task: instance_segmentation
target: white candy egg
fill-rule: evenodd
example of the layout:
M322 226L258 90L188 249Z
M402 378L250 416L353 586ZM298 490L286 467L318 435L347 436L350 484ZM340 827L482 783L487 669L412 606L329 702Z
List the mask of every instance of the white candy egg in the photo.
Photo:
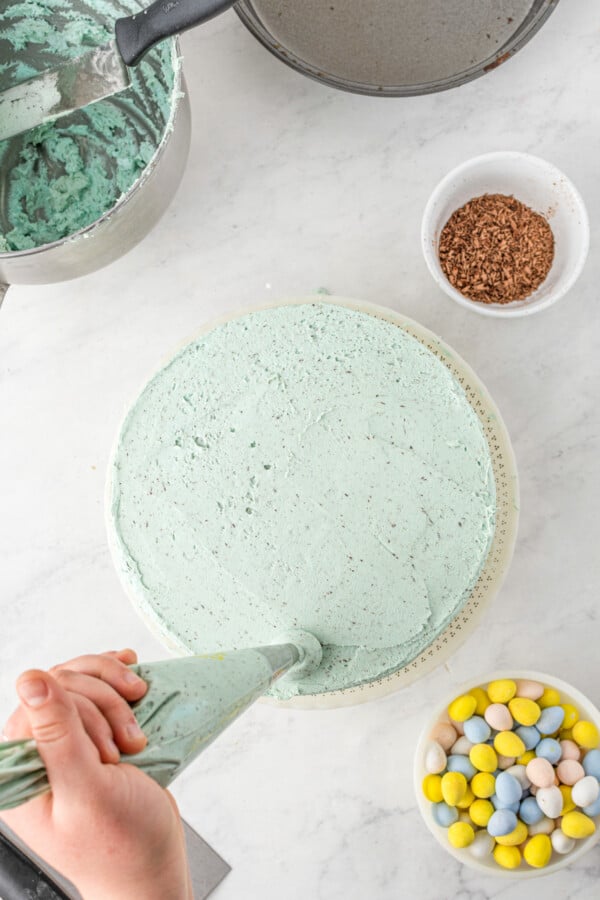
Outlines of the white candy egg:
M567 837L561 829L557 828L551 833L551 840L553 848L557 853L563 855L569 853L574 847L576 843L575 839Z
M469 755L471 749L474 745L467 737L463 735L454 743L451 749L451 754L464 755Z
M537 834L552 834L555 828L555 823L552 819L545 817L538 822L529 826L528 827L528 832L531 837Z
M583 808L595 802L600 793L600 785L597 779L593 775L589 775L582 778L573 785L571 797L574 803L578 806Z
M552 787L540 788L535 795L537 803L544 815L552 819L556 818L560 815L563 805L563 795L557 786L550 786Z
M432 774L440 774L446 767L447 759L445 751L439 743L435 741L430 741L426 748L424 758L424 763L427 773Z
M481 830L476 833L473 841L468 848L471 855L477 859L483 859L491 854L495 845L495 839L485 830Z

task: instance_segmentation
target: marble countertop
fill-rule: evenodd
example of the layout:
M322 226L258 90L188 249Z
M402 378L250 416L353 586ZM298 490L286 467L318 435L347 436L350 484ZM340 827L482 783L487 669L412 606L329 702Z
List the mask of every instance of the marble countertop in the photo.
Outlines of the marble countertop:
M0 314L0 611L0 699L3 713L13 706L15 676L29 665L45 666L83 652L133 645L146 660L166 655L128 604L109 558L103 520L103 488L108 455L122 412L162 355L218 313L323 289L396 308L443 336L477 371L497 401L512 436L521 478L521 522L516 554L503 589L474 636L441 668L396 695L363 706L328 712L293 712L258 704L232 726L177 782L174 791L186 818L234 867L214 896L220 900L395 900L400 896L430 900L590 899L598 896L600 844L578 865L539 882L519 884L470 872L439 851L417 812L411 781L412 750L430 706L462 680L510 665L547 671L569 680L600 704L599 605L600 420L597 400L600 371L600 180L600 5L594 0L564 0L542 30L518 56L491 74L451 92L407 100L384 100L348 95L318 85L283 66L261 47L230 12L182 40L194 118L191 155L182 186L162 221L136 249L103 271L68 284L11 288ZM431 189L450 168L474 154L512 148L547 157L573 178L587 202L592 228L591 253L583 275L568 298L538 316L508 321L488 319L454 305L431 281L419 248L420 216Z

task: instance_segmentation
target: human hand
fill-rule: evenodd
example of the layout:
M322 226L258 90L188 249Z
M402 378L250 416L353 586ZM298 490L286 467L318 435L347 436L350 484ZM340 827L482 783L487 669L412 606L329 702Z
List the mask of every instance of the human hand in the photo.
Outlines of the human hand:
M193 897L182 824L172 795L134 766L119 762L120 752L131 754L141 751L146 743L128 703L141 698L147 690L146 684L126 667L137 660L133 650L79 657L45 672L33 669L20 676L16 686L22 704L7 722L3 733L8 740L33 737L48 773L51 791L1 815L10 828L34 851L75 885L85 900L186 900Z

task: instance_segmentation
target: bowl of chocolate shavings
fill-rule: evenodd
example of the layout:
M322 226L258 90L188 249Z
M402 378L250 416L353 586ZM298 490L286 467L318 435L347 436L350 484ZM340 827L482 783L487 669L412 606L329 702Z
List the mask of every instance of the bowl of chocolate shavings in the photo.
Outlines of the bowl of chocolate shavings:
M484 315L514 317L541 311L556 302L570 291L583 269L589 248L589 221L583 200L572 182L551 163L529 154L507 151L487 154L470 159L450 172L436 187L427 204L422 221L422 248L429 270L442 290L459 304Z

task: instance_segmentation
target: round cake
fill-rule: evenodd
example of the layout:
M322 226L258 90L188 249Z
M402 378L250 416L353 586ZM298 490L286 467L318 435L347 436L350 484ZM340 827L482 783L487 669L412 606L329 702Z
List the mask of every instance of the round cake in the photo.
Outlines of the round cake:
M404 666L428 646L465 604L486 560L494 532L496 497L490 452L480 422L450 370L406 331L380 317L336 304L316 301L253 312L220 324L185 347L151 379L124 420L110 471L110 529L119 567L138 606L182 651L198 653L270 644L291 628L312 631L325 647L321 669L301 681L287 676L272 691L279 697L335 691L374 681Z

